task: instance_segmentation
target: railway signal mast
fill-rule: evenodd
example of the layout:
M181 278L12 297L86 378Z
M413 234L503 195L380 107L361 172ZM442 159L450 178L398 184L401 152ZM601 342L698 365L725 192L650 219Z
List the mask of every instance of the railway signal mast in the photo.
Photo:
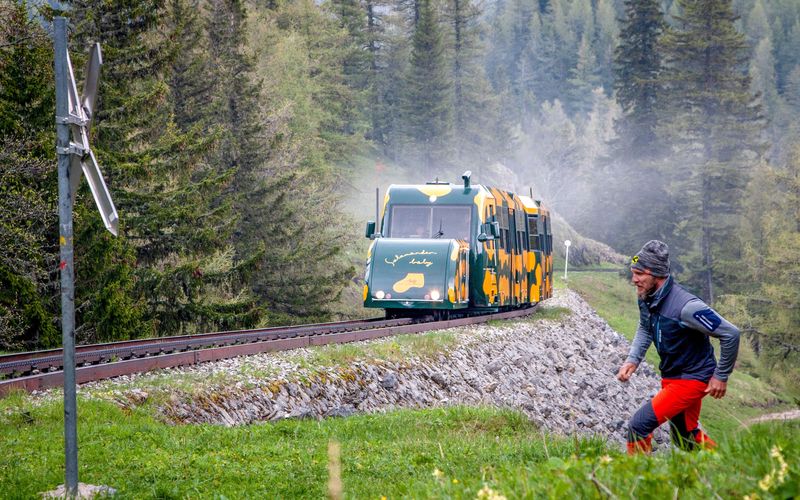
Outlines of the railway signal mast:
M73 220L72 213L75 195L82 171L86 177L105 226L115 237L118 233L118 216L94 155L89 144L89 130L94 115L102 56L99 43L92 47L84 75L83 95L79 95L68 51L67 40L67 18L57 16L54 20L57 143L59 192L59 228L63 350L65 437L65 485L67 497L72 498L78 491L76 377L75 354L73 238Z

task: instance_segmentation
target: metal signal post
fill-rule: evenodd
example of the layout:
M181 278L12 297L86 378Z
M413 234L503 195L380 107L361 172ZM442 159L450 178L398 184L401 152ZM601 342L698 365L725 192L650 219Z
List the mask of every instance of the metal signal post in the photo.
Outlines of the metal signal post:
M99 81L99 71L102 60L99 43L92 47L84 76L85 80L82 99L78 94L67 46L67 18L57 16L54 21L57 144L59 189L59 230L62 316L62 337L64 357L65 477L66 495L72 499L78 492L76 373L75 364L75 338L73 242L73 223L72 212L75 194L82 171L86 176L94 198L107 229L116 236L118 231L118 216L88 141L89 128L94 111Z

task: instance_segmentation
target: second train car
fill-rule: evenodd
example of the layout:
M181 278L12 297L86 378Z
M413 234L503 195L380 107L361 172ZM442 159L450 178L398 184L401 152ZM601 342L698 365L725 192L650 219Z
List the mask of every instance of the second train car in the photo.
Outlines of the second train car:
M471 184L469 173L462 175L463 184L433 182L422 185L391 185L385 196L380 223L368 221L366 235L373 240L367 258L363 298L365 307L385 309L387 317L432 315L437 318L448 318L452 313L491 312L529 306L552 296L553 279L551 218L549 212L531 198L491 187Z

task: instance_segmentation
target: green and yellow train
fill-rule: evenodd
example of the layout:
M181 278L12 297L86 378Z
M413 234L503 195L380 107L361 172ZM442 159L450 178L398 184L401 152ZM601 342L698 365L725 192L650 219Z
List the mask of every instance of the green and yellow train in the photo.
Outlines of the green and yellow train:
M363 297L365 307L385 309L387 317L432 315L443 320L454 313L491 312L529 306L552 296L552 239L550 213L529 197L486 186L470 184L470 172L463 174L463 185L435 182L419 185L391 185L385 196L379 230L374 220L367 223L366 236L373 239L367 258Z

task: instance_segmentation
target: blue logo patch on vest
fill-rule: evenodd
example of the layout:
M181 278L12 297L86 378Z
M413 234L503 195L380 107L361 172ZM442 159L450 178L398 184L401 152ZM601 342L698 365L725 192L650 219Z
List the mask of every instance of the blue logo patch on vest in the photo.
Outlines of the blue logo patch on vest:
M699 322L707 329L712 332L721 324L721 319L710 307L705 309L701 310L694 313L693 316Z

